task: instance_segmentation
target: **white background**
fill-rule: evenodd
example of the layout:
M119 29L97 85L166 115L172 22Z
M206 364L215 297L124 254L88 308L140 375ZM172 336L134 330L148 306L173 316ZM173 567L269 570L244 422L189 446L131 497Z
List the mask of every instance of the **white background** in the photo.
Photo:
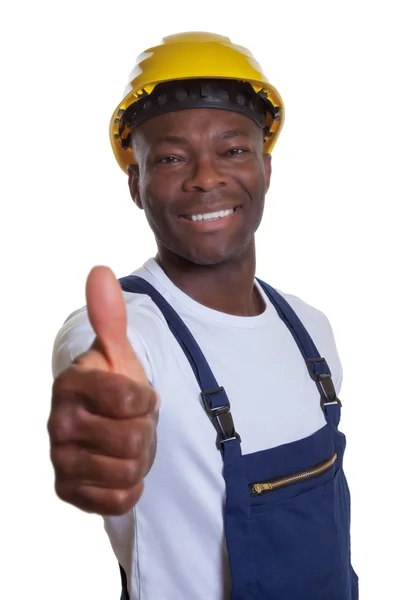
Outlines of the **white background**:
M273 177L264 220L258 235L258 275L280 289L295 294L324 311L332 323L344 369L342 429L349 437L345 466L352 493L353 564L360 577L361 599L399 598L398 436L399 422L399 250L397 212L399 200L399 25L397 1L283 1L242 2L200 1L148 2L71 0L67 2L17 1L2 5L0 18L1 188L1 463L0 598L83 599L119 599L119 572L99 517L87 515L59 501L54 494L46 428L52 379L50 366L53 340L66 315L84 303L85 276L95 263L109 264L119 276L126 275L154 254L155 243L142 215L130 200L125 177L114 161L108 139L109 118L121 97L137 55L169 34L187 30L205 30L229 35L234 42L250 48L285 101L288 117L273 155Z

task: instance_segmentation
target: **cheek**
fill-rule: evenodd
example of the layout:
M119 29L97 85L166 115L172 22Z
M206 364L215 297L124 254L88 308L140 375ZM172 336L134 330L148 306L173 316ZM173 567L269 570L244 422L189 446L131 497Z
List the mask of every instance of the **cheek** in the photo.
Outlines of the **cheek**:
M265 194L267 190L267 177L263 160L261 159L258 165L258 183L261 193Z
M179 192L180 184L177 177L172 175L168 176L166 174L154 172L156 173L150 173L145 181L143 181L143 186L141 192L142 198L144 202L153 213L155 211L160 212L177 199L177 193Z
M158 181L156 182L152 182L143 187L141 194L142 202L145 215L151 229L158 239L164 239L165 236L163 232L165 232L170 229L170 225L168 222L168 213L176 195L167 185L163 185Z
M267 184L265 171L262 163L258 163L253 165L241 179L241 183L251 198L252 204L255 208L261 205L262 206L264 202L264 197L267 191Z
M148 216L156 212L159 202L157 199L157 192L158 186L152 181L148 179L141 182L140 193L142 201L143 206L146 216Z

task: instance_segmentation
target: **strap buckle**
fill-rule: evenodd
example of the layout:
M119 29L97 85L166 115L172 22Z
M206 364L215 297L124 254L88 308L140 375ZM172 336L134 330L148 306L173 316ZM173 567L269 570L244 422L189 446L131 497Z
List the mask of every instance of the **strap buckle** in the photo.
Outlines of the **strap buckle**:
M320 375L319 378L320 378L316 383L321 396L321 400L320 403L322 410L326 413L327 410L325 404L336 403L342 408L342 404L336 393L331 376L332 375Z
M316 382L320 381L322 379L320 378L330 377L331 375L328 365L326 362L325 358L310 358L306 359L306 365L309 373L312 379ZM325 363L326 366L328 370L328 374L316 374L314 368L314 363Z
M223 444L229 440L236 439L241 442L240 436L235 429L232 415L230 409L230 403L227 398L227 404L216 407L212 407L209 396L216 393L225 392L224 387L219 387L214 389L202 392L201 393L202 404L213 425L217 432L216 446L219 451L222 451Z
M324 358L315 358L313 359L307 359L306 364L311 378L315 381L321 397L320 404L324 413L328 412L325 405L331 403L337 403L341 408L342 404L336 393L329 368ZM322 363L326 363L329 373L316 374L313 367L313 363Z

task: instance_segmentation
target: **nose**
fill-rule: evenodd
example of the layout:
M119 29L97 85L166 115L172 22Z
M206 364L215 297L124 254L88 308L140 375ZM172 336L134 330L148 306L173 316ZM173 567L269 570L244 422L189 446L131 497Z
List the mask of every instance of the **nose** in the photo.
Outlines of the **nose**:
M219 187L224 187L227 185L226 176L223 175L216 164L214 159L209 155L203 155L199 156L193 161L189 172L183 183L183 187L184 191L190 192L194 191L209 192Z

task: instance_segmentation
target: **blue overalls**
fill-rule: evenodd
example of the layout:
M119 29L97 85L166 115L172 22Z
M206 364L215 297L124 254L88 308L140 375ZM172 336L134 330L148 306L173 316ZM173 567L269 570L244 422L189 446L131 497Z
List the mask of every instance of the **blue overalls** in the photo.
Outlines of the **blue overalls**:
M293 310L284 298L268 284L258 280L267 296L290 331L303 356L310 376L316 384L320 395L321 409L326 417L326 425L309 437L263 451L242 455L240 435L235 429L227 395L215 378L201 350L190 332L179 316L158 291L142 278L131 276L119 279L124 291L148 294L164 315L169 327L188 359L199 384L202 404L217 433L216 446L221 453L226 487L225 518L225 529L232 585L231 600L358 600L358 578L351 565L350 554L350 494L342 466L346 442L345 437L338 429L341 403L336 395L328 365L320 356L310 336ZM125 574L121 568L123 589L121 600L129 600Z

